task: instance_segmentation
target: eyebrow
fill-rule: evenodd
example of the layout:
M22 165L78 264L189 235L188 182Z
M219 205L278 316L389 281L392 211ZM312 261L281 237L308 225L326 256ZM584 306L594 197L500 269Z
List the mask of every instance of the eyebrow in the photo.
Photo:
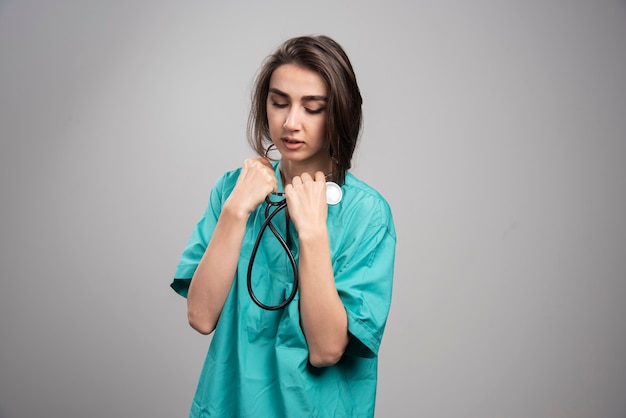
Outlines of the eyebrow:
M328 100L326 96L316 95L306 95L308 96L304 96L300 99L303 101L320 101L327 102ZM272 93L278 95L282 97L289 98L288 94L276 88L270 88L268 93Z

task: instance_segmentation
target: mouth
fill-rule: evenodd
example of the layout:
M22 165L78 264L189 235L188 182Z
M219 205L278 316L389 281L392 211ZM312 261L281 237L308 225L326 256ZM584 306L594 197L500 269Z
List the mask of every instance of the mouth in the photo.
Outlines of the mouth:
M287 137L286 137L281 138L281 139L287 149L292 150L296 149L300 147L304 144L304 142L296 139Z
M293 144L301 143L304 142L297 139L289 137L284 137L280 139L283 141L283 142Z

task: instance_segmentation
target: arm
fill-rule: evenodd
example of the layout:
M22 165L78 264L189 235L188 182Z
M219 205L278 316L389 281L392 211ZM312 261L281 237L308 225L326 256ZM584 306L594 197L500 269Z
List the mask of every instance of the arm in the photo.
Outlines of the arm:
M324 174L318 171L314 180L307 174L295 178L285 189L290 214L298 232L300 243L300 259L299 263L300 281L300 314L302 326L309 349L309 361L316 367L330 366L338 362L346 349L348 342L348 321L346 311L336 289L331 260L330 247L326 223L327 209Z
M193 276L189 289L187 301L189 323L194 329L203 334L209 334L214 330L233 281L249 215L277 185L277 181L270 163L266 159L256 158L245 161L236 185L231 194L225 202L211 239Z

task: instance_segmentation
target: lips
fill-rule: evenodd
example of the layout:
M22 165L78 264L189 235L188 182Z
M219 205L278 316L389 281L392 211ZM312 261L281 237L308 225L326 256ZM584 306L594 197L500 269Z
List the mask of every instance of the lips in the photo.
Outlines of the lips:
M288 138L284 137L286 138L281 138L286 148L290 150L295 150L303 146L304 142L293 138Z

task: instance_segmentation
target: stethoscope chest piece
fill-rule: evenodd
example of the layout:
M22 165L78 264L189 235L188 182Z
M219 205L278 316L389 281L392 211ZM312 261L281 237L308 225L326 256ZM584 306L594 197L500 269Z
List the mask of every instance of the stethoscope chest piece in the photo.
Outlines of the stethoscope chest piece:
M333 182L326 182L326 190L327 204L331 205L335 205L339 203L342 199L343 194L340 186Z

